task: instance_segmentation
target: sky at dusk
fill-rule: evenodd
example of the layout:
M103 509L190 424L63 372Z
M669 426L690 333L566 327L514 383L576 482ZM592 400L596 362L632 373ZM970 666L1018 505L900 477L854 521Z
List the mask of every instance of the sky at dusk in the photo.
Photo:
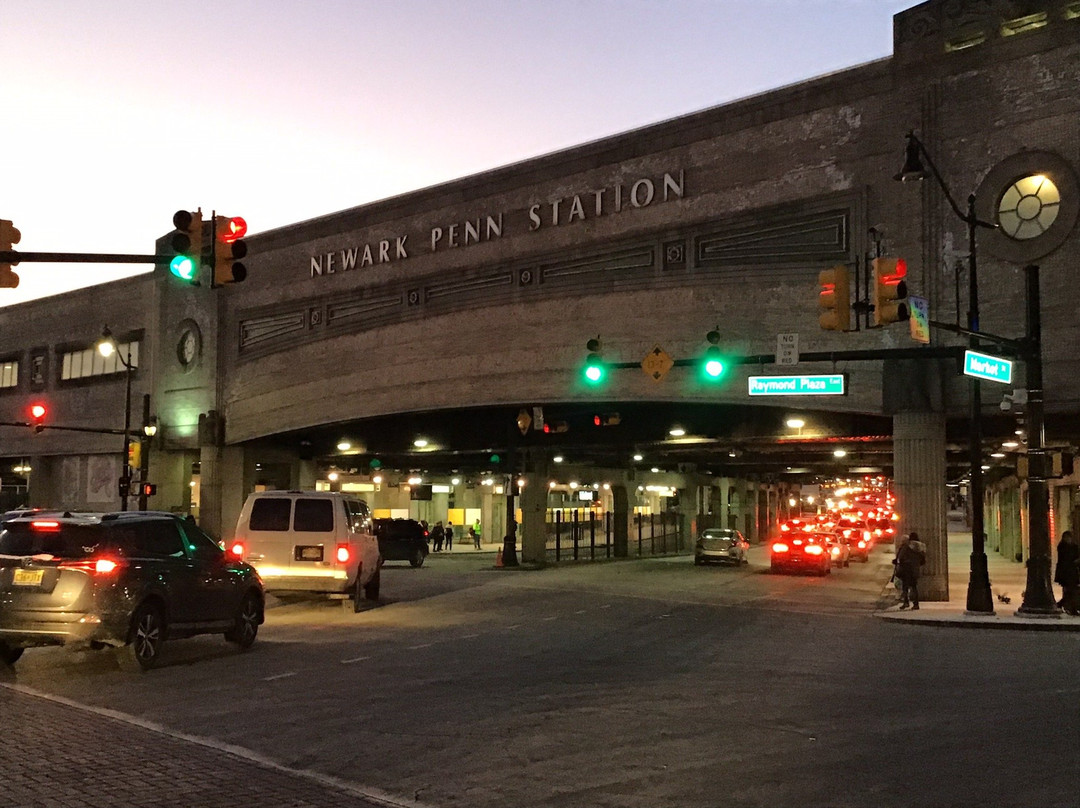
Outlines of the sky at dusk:
M152 253L155 239L169 232L177 208L245 216L254 234L616 134L891 55L893 14L917 4L916 0L231 0L207 3L175 0L4 0L0 21L0 84L4 106L0 129L0 219L12 220L23 236L16 249L43 252ZM0 289L0 307L150 270L150 266L22 263L18 289Z

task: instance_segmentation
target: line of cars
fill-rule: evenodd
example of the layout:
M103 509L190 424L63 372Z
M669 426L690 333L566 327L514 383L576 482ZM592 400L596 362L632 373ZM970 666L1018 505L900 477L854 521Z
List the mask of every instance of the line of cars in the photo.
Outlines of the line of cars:
M770 568L772 572L807 571L822 575L829 574L834 566L848 567L852 560L866 563L876 542L891 541L895 532L893 514L884 512L834 511L827 513L794 518L780 524L779 535L770 545Z

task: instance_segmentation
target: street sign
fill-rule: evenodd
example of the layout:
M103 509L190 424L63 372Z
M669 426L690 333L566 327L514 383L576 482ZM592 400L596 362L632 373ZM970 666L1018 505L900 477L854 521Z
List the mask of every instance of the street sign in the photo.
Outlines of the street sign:
M775 363L778 365L797 365L799 361L799 337L797 333L790 333L786 334L777 334L776 359Z
M533 406L532 420L533 422L533 428L538 431L544 431L544 415L542 406Z
M845 395L845 374L827 374L825 375L763 376L751 376L748 380L748 391L750 396L799 395Z
M983 354L970 350L965 351L964 374L975 378L1007 384L1011 384L1013 361L1002 358Z
M908 299L910 335L912 339L924 344L930 344L930 332L929 300L925 298L909 295Z
M662 349L657 344L644 358L640 364L645 374L658 383L668 372L674 365L674 360Z

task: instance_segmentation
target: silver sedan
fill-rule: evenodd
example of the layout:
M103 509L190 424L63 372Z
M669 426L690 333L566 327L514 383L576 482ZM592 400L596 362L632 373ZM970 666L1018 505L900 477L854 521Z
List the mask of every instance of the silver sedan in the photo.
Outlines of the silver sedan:
M734 564L747 564L746 554L749 544L740 532L732 529L708 528L701 532L696 542L694 559L696 566L709 562L720 562Z

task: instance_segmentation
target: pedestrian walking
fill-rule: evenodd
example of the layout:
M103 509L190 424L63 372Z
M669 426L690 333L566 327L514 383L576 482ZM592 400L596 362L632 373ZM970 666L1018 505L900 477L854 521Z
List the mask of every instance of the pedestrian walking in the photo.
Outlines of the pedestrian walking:
M1080 615L1080 548L1077 544L1070 529L1062 533L1060 541L1057 547L1057 561L1055 571L1054 581L1062 586L1062 598L1057 603L1068 615Z
M441 521L438 521L432 531L433 551L438 552L442 550L445 535L443 526Z
M470 525L468 528L468 535L472 541L474 548L478 550L481 549L480 546L479 538L475 531L474 527Z
M902 601L900 609L919 609L918 579L920 574L921 568L925 563L925 546L918 538L918 534L913 531L902 541L894 561L896 568L895 574L902 584Z
M448 520L444 530L444 539L446 550L451 552L452 548L454 535L452 523Z

